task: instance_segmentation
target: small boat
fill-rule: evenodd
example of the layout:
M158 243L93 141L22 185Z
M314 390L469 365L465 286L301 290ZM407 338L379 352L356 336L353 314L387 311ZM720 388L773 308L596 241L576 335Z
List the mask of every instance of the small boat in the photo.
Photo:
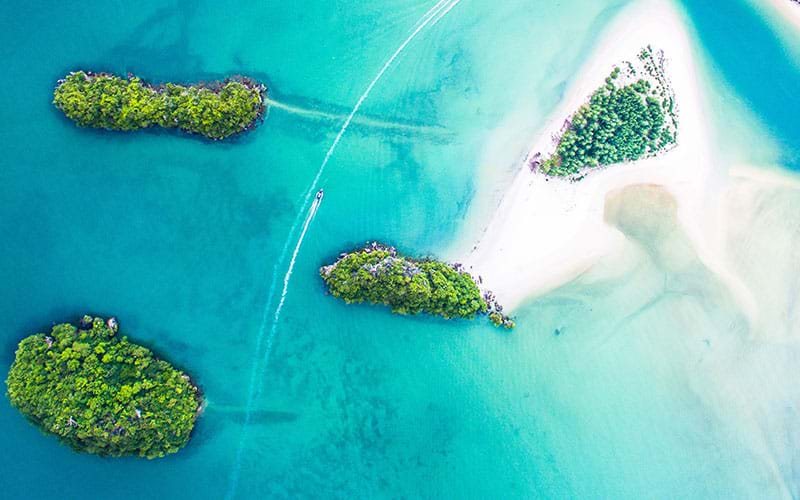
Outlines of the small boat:
M321 201L324 195L323 189L320 189L316 194L316 200Z

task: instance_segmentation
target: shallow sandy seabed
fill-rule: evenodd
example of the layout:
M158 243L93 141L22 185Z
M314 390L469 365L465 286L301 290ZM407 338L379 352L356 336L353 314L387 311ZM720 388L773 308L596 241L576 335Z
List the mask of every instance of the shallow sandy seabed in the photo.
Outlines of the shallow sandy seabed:
M754 295L731 269L726 248L727 213L724 201L733 179L725 162L713 149L711 129L705 111L706 102L699 85L693 50L681 17L667 1L653 0L628 7L609 28L592 56L561 104L547 121L542 134L529 151L545 150L565 118L575 111L603 81L615 64L636 56L642 47L649 45L664 51L667 58L666 71L675 91L679 114L678 146L661 156L593 172L585 179L576 183L532 173L521 163L519 172L505 194L477 244L461 246L470 249L463 261L507 307L513 309L525 300L553 289L589 270L602 257L619 253L626 239L621 232L604 221L604 208L607 193L629 185L646 183L661 186L676 199L677 218L699 258L729 289L747 316L754 320L758 313Z
M664 281L652 298L631 296L624 312L626 321L661 301L659 323L637 326L669 335L652 355L654 364L665 363L693 411L705 414L710 426L737 446L731 453L766 498L788 498L797 493L795 440L800 433L794 402L800 397L794 383L800 351L797 316L800 305L800 279L796 270L800 257L800 179L774 166L732 165L714 138L690 40L682 18L666 1L652 0L626 8L608 30L584 69L529 151L541 151L566 118L581 105L618 62L634 57L645 44L664 51L680 114L678 147L658 157L596 171L576 184L531 173L520 157L520 169L493 214L472 214L473 220L489 221L478 242L461 242L466 258L462 259L509 310L553 290L590 296L619 289L645 268Z

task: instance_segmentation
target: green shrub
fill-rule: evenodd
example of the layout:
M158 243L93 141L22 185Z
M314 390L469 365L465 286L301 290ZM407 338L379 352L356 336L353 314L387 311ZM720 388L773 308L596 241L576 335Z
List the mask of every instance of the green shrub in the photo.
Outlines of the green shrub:
M389 306L393 312L400 314L412 314L425 313L450 318L470 318L487 311L487 306L476 283L470 275L447 264L431 260L417 260L398 255L393 248L374 244L363 249L346 254L335 263L320 269L320 274L332 295L351 303L367 302Z
M75 450L106 456L135 456L153 458L176 452L188 442L202 401L199 391L186 375L154 356L150 350L120 337L100 318L86 317L80 329L68 323L54 326L49 334L36 334L23 339L20 343L6 381L10 403L47 434L53 434Z
M619 87L615 82L619 75L619 69L615 68L602 87L595 92L588 103L580 107L570 120L568 127L561 137L553 155L541 163L540 168L545 174L563 176L576 174L582 169L635 160L657 153L675 143L675 136L668 122L674 123L673 100L652 95L650 82L643 79Z
M88 73L78 70L59 82L54 92L54 103L67 117L76 122L79 126L127 131L156 126L167 128L176 128L216 140L223 139L253 127L265 112L264 87L248 79L232 80L208 86L186 86L169 83L156 87L147 84L137 77L126 79L113 75Z

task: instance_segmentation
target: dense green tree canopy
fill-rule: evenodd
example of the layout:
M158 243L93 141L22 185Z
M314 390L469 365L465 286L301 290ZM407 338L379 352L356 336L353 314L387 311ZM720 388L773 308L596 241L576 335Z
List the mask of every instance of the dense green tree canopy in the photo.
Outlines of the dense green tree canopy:
M621 86L618 82L620 71L617 67L606 80L606 84L595 92L588 103L580 107L569 121L553 155L541 164L542 171L550 175L566 176L578 173L582 169L641 159L664 150L676 142L675 128L677 121L674 110L674 99L668 89L661 70L657 68L652 49L647 48L639 56L656 84L652 86L650 80L642 79Z
M320 273L331 294L350 303L366 302L387 305L393 312L401 314L417 314L422 312L447 318L461 317L470 318L487 311L487 306L476 283L468 273L457 270L447 264L431 260L416 260L398 255L393 248L380 245L374 245L347 254L331 265L321 268Z
M72 73L59 82L54 92L54 103L69 118L81 126L125 131L156 126L179 129L215 140L223 139L253 127L265 113L264 87L248 79L237 81L232 80L209 86L186 86L169 83L159 87L150 86L137 77L126 79L114 75L88 73L80 71Z
M36 334L23 339L20 343L6 382L11 403L45 432L55 435L76 450L106 456L136 456L153 458L176 452L188 442L201 404L201 396L188 377L165 361L155 358L151 351L120 337L100 318L86 317L79 328L69 324L55 325L49 334Z

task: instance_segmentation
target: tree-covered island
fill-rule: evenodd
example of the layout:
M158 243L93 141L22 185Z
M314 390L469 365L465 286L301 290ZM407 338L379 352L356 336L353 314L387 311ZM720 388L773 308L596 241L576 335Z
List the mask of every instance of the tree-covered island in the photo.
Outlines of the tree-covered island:
M113 130L127 131L151 127L175 128L213 140L221 140L254 127L261 121L266 110L265 99L266 86L247 78L228 79L222 82L192 85L181 85L170 83L156 86L151 85L132 75L125 79L111 74L76 71L59 81L54 91L54 104L69 118L80 126Z
M330 294L349 303L369 303L389 306L392 312L399 314L413 314L424 313L441 316L447 319L456 318L473 318L478 315L488 314L490 319L495 325L513 329L514 321L502 314L502 308L490 292L482 293L475 279L458 264L452 265L429 259L414 259L398 254L395 248L372 241L361 249L341 254L337 261L320 269L320 275L328 287Z
M85 316L77 327L67 323L54 326L49 334L33 334L20 342L6 382L10 402L45 433L53 434L75 450L105 456L133 456L155 458L176 452L188 442L196 419L202 407L202 395L188 376L155 356L150 350L117 335L117 321Z
M654 50L649 46L640 52L635 62L625 62L621 67L615 67L602 86L594 92L588 103L582 105L571 118L565 121L555 145L555 151L543 160L547 153L539 152L531 158L531 169L539 168L545 174L557 176L569 176L576 180L582 178L587 169L651 157L667 150L676 144L678 123L674 94L665 75L665 61L663 52Z

